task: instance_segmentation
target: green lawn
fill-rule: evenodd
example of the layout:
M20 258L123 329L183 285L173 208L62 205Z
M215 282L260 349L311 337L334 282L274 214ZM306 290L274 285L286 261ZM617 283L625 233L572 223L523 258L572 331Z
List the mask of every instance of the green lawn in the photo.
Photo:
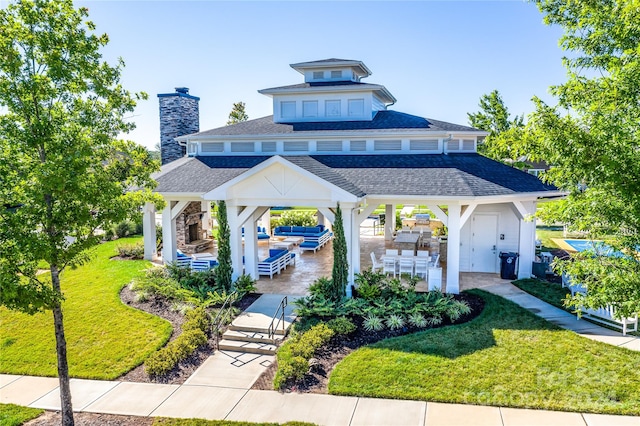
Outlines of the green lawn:
M486 300L486 307L479 317L466 324L446 327L386 340L354 352L337 365L330 377L329 392L333 394L420 400L513 407L635 415L640 413L640 353L589 340L569 331L563 330L502 298L479 290L473 290Z
M167 321L124 305L119 298L119 290L136 276L142 273L150 264L146 261L126 261L110 260L116 253L117 244L139 242L141 237L122 239L100 245L95 251L92 261L74 270L66 269L61 278L61 283L66 299L63 303L63 310L71 376L75 377L99 379L114 379L142 363L146 357L164 344L170 336L171 326ZM0 308L0 373L51 376L57 376L53 320L51 311L31 316Z
M41 409L32 408L11 404L0 404L0 425L5 426L19 426L30 420L37 418L45 411Z
M560 283L554 283L542 280L534 279L521 279L513 282L514 285L526 292L552 305L564 309L568 309L563 305L563 300L569 296L570 292L568 288L563 288Z
M547 251L550 249L559 249L558 245L552 241L552 238L557 238L561 239L564 238L563 230L563 226L536 226L536 238L540 239L542 243L543 251Z

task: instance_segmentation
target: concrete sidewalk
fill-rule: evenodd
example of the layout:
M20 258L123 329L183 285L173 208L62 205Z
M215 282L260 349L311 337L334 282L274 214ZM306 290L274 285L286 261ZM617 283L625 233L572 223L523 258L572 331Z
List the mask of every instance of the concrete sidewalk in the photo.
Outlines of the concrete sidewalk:
M640 426L640 417L588 414L427 402L349 397L315 394L280 393L273 391L262 391L207 385L173 385L72 379L71 384L74 406L76 411L143 416L155 416L265 422L307 421L320 425L352 426L361 425L401 426L412 425L476 425L499 426L534 425L595 426ZM0 402L54 410L59 410L59 397L57 379L49 378L8 375L0 375Z
M553 306L525 292L512 284L504 282L500 284L483 287L482 290L498 295L517 304L533 313L562 328L570 330L575 332L583 337L632 350L636 351L640 351L640 338L631 335L623 336L622 333L606 328L585 320L578 320L576 316L562 309Z

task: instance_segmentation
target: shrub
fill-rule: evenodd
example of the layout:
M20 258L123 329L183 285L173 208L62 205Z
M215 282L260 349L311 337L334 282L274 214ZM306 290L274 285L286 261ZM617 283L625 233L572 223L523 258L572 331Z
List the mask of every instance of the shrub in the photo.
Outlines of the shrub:
M186 312L185 317L185 321L182 326L182 331L195 330L199 330L204 332L208 331L211 324L211 319L209 315L204 308L200 307Z
M183 332L174 340L169 343L163 348L151 355L144 363L144 368L148 375L155 376L165 374L172 370L179 362L185 359L195 351L199 347L207 342L207 337L206 333L210 326L210 319L204 308L197 308L186 313L185 317L185 321L182 326Z
M135 244L122 244L117 247L118 252L120 257L124 258L139 259L144 259L144 247L143 243L137 243Z
M339 317L334 319L327 322L327 326L337 335L348 335L352 333L356 330L356 326L352 321L345 317Z
M355 281L357 288L358 297L368 300L372 300L377 298L382 294L381 285L385 280L386 278L384 274L365 270L360 273L356 274Z
M124 220L116 225L114 231L115 235L119 238L123 238L134 234L136 230L136 224L130 220Z
M192 292L181 287L177 280L171 277L167 269L158 267L152 267L146 271L145 276L134 280L130 288L137 294L143 293L148 296L155 295L161 296L173 302L181 302L196 303L198 300Z
M238 295L238 299L241 299L243 296L256 290L256 281L249 275L243 274L237 278L234 284L234 288Z
M424 316L420 313L418 312L413 312L409 317L409 323L416 327L422 328L426 326L427 325L427 321Z
M280 219L277 220L277 226L302 226L310 227L318 225L314 217L312 212L308 211L297 211L294 210L290 211L284 211L281 215Z
M326 298L330 298L332 291L332 280L327 277L320 277L311 284L309 288L309 292L312 297L316 297L318 296Z
M288 380L299 380L304 377L309 368L308 361L322 345L330 340L334 333L326 324L321 323L314 326L306 332L298 335L292 338L280 347L277 353L278 369L274 378L274 389L280 389Z
M145 362L145 370L148 375L155 376L165 374L172 370L179 362L186 358L200 346L207 342L207 336L200 330L190 330L184 332L174 340L161 349L150 356Z
M405 325L405 321L403 317L399 315L395 314L391 314L388 318L386 322L388 328L392 330L396 330L401 328Z
M322 321L317 317L298 317L297 321L294 323L292 331L299 334L306 332L314 326L320 323Z
M382 330L384 326L383 322L380 318L380 317L374 315L370 315L366 317L365 318L363 322L363 327L364 327L366 331L378 331Z

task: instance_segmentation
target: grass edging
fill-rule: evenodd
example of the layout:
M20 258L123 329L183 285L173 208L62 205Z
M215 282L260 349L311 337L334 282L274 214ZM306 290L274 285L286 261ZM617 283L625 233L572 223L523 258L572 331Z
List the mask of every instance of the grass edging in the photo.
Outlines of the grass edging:
M44 413L43 409L20 406L15 404L8 404L0 403L0 425L5 426L18 426L38 417Z

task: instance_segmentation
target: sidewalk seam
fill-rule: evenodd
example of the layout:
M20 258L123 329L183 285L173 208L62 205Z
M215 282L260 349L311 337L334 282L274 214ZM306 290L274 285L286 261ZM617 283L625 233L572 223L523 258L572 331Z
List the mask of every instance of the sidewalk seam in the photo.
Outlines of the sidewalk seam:
M223 419L226 420L227 420L228 417L238 405L246 396L250 390L251 389L246 389L244 394L242 396L231 408L226 414Z
M355 415L355 413L357 409L357 407L360 401L360 397L357 397L356 402L354 406L354 408L349 421L348 425L350 425L353 423L353 419Z
M80 408L73 411L82 412L83 412L85 408L86 408L97 401L98 400L103 397L114 389L118 387L122 382L120 381L113 381L117 384L116 385L100 395L90 402L86 404Z
M147 417L151 417L154 412L164 403L176 392L183 386L181 385L179 385L179 386L175 388L173 392L172 392L163 400L154 408L145 416Z

